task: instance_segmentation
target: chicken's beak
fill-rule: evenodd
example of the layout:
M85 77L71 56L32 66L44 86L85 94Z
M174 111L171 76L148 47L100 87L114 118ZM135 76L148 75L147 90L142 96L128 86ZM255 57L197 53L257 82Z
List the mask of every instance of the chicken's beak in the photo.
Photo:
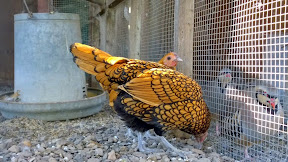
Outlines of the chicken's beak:
M270 103L273 109L274 111L275 109L275 104L276 103L272 102Z
M183 61L177 54L176 59L176 61L181 62Z
M275 110L275 105L276 107L275 100L276 99L271 98L270 101L271 107L272 105L273 110Z

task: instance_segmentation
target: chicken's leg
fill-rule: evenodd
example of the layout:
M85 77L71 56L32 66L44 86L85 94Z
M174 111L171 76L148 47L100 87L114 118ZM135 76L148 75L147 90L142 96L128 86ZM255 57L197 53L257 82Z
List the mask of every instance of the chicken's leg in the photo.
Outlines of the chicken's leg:
M138 140L138 148L140 152L149 153L155 152L159 152L161 150L156 149L152 149L148 148L144 145L144 141L142 135L142 133L141 132L137 132Z
M247 157L247 159L251 158L248 152L248 147L245 147L244 154L246 159Z
M245 157L242 161L241 159L241 162L244 162L248 160L249 161L255 161L255 159L250 156L248 152L248 148L250 147L246 146L244 152Z
M217 120L216 125L216 135L219 136L220 136L220 131L219 128L220 130L219 126L219 122Z
M147 139L152 139L153 140L160 141L160 137L158 136L154 136L150 134L149 130L147 131L146 131L143 137Z
M133 135L133 131L129 128L127 128L127 131L125 135L127 138L132 138L133 141L136 137Z
M185 155L190 154L192 153L190 152L188 152L180 150L175 147L170 143L167 141L165 137L161 136L160 138L162 143L168 148L172 150L173 152L177 154L181 157L185 159L187 159L187 156Z

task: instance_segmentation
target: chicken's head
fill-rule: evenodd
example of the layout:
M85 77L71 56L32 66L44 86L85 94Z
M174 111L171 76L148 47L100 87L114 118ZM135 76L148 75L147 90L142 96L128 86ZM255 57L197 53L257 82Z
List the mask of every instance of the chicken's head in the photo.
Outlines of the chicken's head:
M279 101L278 97L267 89L267 87L263 86L256 86L255 89L255 95L256 99L260 104L268 107L268 109L269 113L274 114L276 111L277 113ZM271 109L273 110L270 110Z
M232 80L231 70L227 68L222 69L219 73L218 78L219 82L223 84L224 85L231 82Z
M184 61L174 52L171 52L167 54L158 62L161 64L163 64L171 68L175 68L176 67L178 62L180 61Z
M199 149L201 149L203 144L203 143L208 135L208 129L207 131L201 134L196 135L194 136L199 145Z

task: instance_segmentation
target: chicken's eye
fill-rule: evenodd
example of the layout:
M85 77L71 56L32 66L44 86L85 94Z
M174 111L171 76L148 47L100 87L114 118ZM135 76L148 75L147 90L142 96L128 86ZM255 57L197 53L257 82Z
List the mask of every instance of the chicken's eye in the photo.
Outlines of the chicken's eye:
M167 60L170 60L171 59L170 55L168 58L167 56Z
M262 90L262 95L268 97L267 92L263 91Z

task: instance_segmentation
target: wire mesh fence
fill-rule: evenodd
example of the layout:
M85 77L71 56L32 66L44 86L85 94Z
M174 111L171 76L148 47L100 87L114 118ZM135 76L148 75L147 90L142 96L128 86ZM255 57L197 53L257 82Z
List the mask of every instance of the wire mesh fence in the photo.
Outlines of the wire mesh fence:
M106 28L107 26L106 33L106 45L106 50L112 54L116 56L128 57L129 51L129 20L130 15L129 6L129 0L125 0L123 1L113 8L109 8L107 14L107 18L106 23L107 21Z
M142 16L141 37L140 58L144 60L155 61L159 61L165 54L169 52L174 51L174 12L175 0L156 0L158 1L153 0L149 0L144 2L144 8Z
M98 20L94 17L93 16L97 6L93 3L89 2L85 0L53 0L53 7L51 7L54 13L55 12L68 13L72 13L79 14L80 18L80 22L82 38L82 41L84 44L97 45L99 44L95 43L96 42L100 40L95 40L100 37L98 36L100 31L98 30L99 24Z
M141 18L140 58L144 60L157 61L167 52L174 51L180 38L177 37L177 24L194 22L193 41L187 43L193 62L193 68L186 66L193 71L193 78L201 84L206 103L213 114L213 122L210 130L212 134L217 133L219 139L214 142L218 152L238 160L249 155L261 161L288 161L287 119L288 115L287 84L288 56L288 6L287 1L281 0L194 0L194 17L183 22L177 21L178 11L186 7L179 5L178 0L148 0L143 2L143 10ZM114 8L106 11L107 17L106 21L105 50L113 55L128 57L129 49L129 37L130 13L129 0L124 0ZM56 11L80 14L83 43L93 45L99 38L100 27L99 22L93 16L94 8L92 4L84 0L54 0Z
M208 106L212 112L218 129L219 137L221 142L216 143L218 151L237 160L243 159L244 155L255 157L260 161L287 161L287 128L285 125L288 110L286 101L287 87L287 45L288 40L287 31L287 11L288 5L286 1L282 1L236 0L232 1L224 0L219 1L207 0L195 1L194 34L194 50L193 54L195 79L199 81L202 85L205 99Z

